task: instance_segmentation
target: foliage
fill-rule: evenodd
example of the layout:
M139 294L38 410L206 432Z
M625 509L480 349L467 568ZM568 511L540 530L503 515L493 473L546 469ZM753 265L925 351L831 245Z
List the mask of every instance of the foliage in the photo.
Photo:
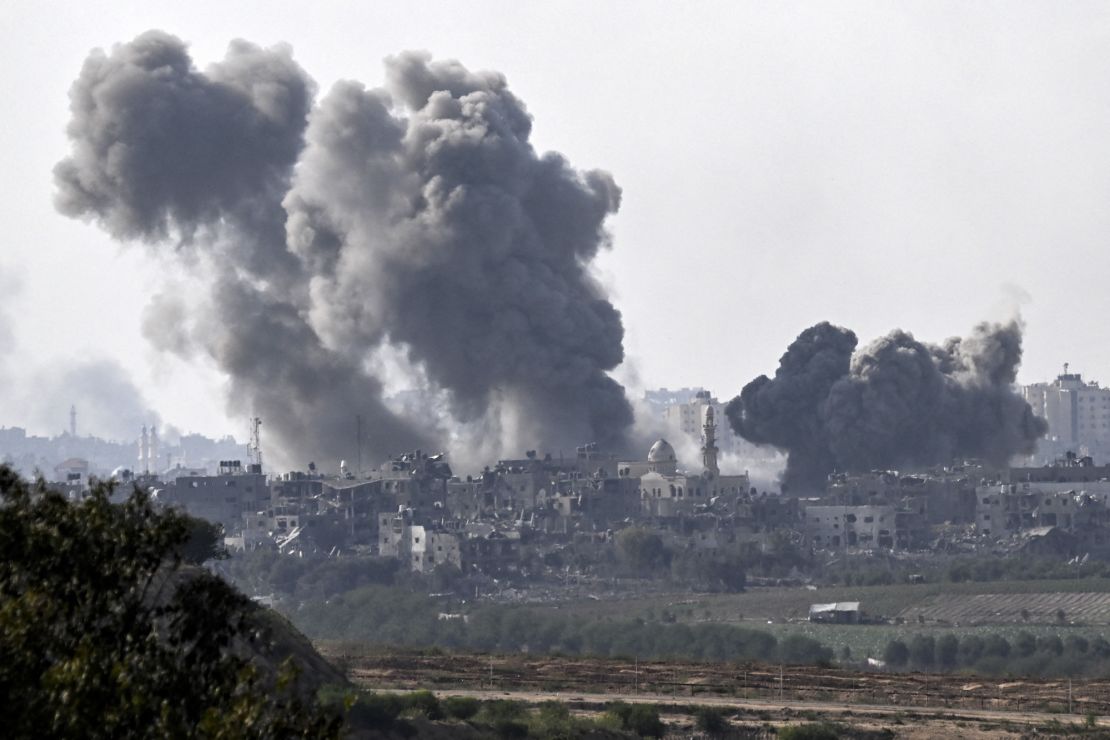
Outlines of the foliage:
M620 729L631 732L642 737L650 737L661 738L665 733L666 728L660 718L658 708L650 704L632 704L621 702L616 702L608 705L606 713L618 723Z
M464 721L470 719L476 715L480 709L481 705L479 701L472 697L453 696L445 698L442 702L443 707L448 716Z
M271 736L336 737L341 727L339 718L299 695L294 664L287 662L275 677L241 654L264 640L252 615L256 607L220 579L203 572L187 576L180 571L196 521L173 511L157 512L146 494L136 488L123 504L112 504L110 484L97 484L85 500L75 504L42 483L27 485L10 469L0 465L0 695L5 697L5 732L12 737L201 737L224 738Z
M893 640L887 644L884 655L889 667L896 668L911 667L922 670L938 669L944 671L960 670L982 675L1045 676L1102 676L1110 672L1110 643L1100 637L1090 640L1078 635L1069 635L1064 641L1057 635L1036 636L1024 630L1019 632L1010 640L1000 634L989 635L985 638L972 634L959 638L954 634L946 634L935 640L931 635L913 635L908 648L902 640Z
M883 659L886 664L892 667L899 668L904 666L908 663L910 655L909 650L905 643L900 640L892 640L885 649L883 655Z
M777 736L778 740L836 740L841 737L840 727L830 723L822 722L786 726L779 729Z
M622 530L617 537L617 547L621 558L635 573L649 573L669 566L671 555L659 535L642 528L632 527Z
M695 723L698 730L711 737L718 737L723 735L728 731L729 725L724 713L718 708L702 706L695 711Z

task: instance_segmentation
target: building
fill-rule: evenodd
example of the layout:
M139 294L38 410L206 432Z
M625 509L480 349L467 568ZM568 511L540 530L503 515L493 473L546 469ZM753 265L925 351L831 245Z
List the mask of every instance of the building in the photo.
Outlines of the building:
M243 527L243 514L270 510L270 492L266 477L259 466L253 465L244 468L239 460L220 461L217 476L182 475L158 493L158 501L167 505L180 507L190 514L222 525L228 534L238 531Z
M860 602L835 602L823 604L812 604L809 610L809 621L816 622L846 624L858 624L861 620Z
M723 404L707 390L697 389L687 399L673 402L663 408L663 417L670 427L694 439L701 440L707 414L711 409L718 422L726 418ZM725 423L719 426L717 443L722 453L729 454L739 454L742 450L742 442L740 437L734 433L729 424Z
M1029 404L1035 414L1047 421L1049 428L1045 438L1049 453L1058 455L1067 450L1110 451L1110 388L1101 388L1097 382L1084 382L1080 373L1068 373L1068 364L1064 365L1064 372L1051 383L1039 383L1023 386L1020 394Z
M704 421L703 470L700 474L678 471L676 454L672 445L664 439L657 440L650 449L645 463L620 463L622 473L643 467L648 469L640 477L640 494L643 514L655 517L667 517L693 513L701 507L716 506L731 510L749 491L750 481L747 475L720 475L716 460L717 449L715 442L714 413L709 409Z

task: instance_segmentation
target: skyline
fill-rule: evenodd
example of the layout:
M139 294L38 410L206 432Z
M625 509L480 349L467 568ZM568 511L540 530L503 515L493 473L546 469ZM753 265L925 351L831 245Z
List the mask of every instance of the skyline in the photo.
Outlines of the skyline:
M854 328L864 345L899 327L930 343L963 334L981 320L1002 320L1019 306L1027 326L1019 383L1052 380L1066 361L1087 380L1104 380L1110 354L1092 318L1106 313L1110 297L1099 291L1109 225L1100 207L1110 186L1110 148L1095 138L1110 118L1105 89L1110 67L1095 53L1110 31L1110 13L1097 6L929 6L812 7L704 6L679 14L666 6L561 7L605 43L565 44L540 32L558 21L559 10L492 4L507 32L500 34L462 10L443 5L431 20L328 5L305 26L294 12L277 19L245 9L192 8L187 16L168 5L94 4L59 15L26 2L4 9L5 85L20 102L9 114L15 127L4 148L6 245L0 257L0 303L16 353L0 366L7 423L43 432L29 388L48 394L85 356L117 383L104 360L118 360L165 422L209 434L237 433L246 423L225 416L221 375L203 362L188 363L154 351L140 335L143 309L165 287L192 288L162 260L54 212L51 169L66 155L67 92L90 49L129 41L151 27L183 37L200 68L221 58L228 42L240 37L265 46L284 42L318 85L317 101L340 77L380 84L382 57L413 47L504 75L532 116L536 149L562 151L576 166L607 169L623 191L621 210L607 220L613 245L596 260L597 274L623 319L626 362L614 372L636 398L644 388L701 385L727 400L758 374L771 372L788 341L808 325L824 320ZM65 411L76 398L58 398Z

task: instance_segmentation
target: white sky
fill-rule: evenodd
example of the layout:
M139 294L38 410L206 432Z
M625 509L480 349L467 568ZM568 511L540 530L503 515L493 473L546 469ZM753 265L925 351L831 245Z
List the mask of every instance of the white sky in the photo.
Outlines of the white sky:
M854 329L864 342L899 326L930 342L966 332L982 318L1002 318L1019 302L1028 326L1022 382L1051 378L1065 361L1089 378L1110 382L1106 316L1110 314L1110 3L1097 3L608 2L315 2L55 2L8 0L0 5L0 89L4 94L0 215L0 308L12 321L17 359L0 378L0 424L26 424L39 372L87 357L115 356L128 366L164 419L191 430L244 435L244 423L226 418L219 374L153 353L139 333L140 310L174 270L153 263L146 250L114 244L95 227L66 219L52 210L52 166L66 154L67 92L87 53L158 27L188 40L199 67L222 58L227 42L238 36L265 45L286 41L323 91L343 77L380 85L382 57L410 47L503 73L534 116L534 145L563 152L577 168L607 168L625 191L621 212L611 220L615 247L598 265L625 320L628 366L618 374L648 387L702 384L729 398L756 374L772 371L787 344L804 328L824 318Z

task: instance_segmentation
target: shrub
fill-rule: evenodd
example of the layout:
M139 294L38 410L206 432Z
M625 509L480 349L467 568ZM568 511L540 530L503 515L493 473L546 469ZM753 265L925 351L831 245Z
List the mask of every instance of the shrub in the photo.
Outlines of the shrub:
M699 707L695 713L696 725L697 729L711 736L718 736L722 735L727 731L729 724L723 712L719 709L711 707Z
M480 702L476 699L472 697L453 696L445 698L441 703L444 710L450 717L464 721L471 719L478 713L481 707Z
M787 726L779 729L777 736L780 740L838 740L841 735L838 726L828 723L821 722Z
M665 726L660 719L658 707L648 704L628 704L621 701L610 705L607 713L618 720L621 729L626 731L635 733L642 737L650 737L661 738L665 732Z

